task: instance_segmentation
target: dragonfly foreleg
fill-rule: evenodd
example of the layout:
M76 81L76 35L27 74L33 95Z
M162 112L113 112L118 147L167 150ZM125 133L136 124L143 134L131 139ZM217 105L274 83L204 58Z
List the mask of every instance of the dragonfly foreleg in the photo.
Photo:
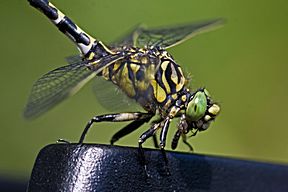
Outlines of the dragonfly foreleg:
M174 135L171 145L171 147L173 150L176 149L179 141L179 139L182 133L181 130L178 129Z
M191 152L194 151L194 150L191 144L189 142L188 144L187 137L185 134L182 134L182 139L184 144L186 144Z
M191 144L189 142L188 144L187 137L183 132L183 131L178 129L174 135L172 142L171 147L173 150L176 149L181 135L182 135L182 139L183 143L187 145L189 149L189 151L194 151L194 150Z
M131 113L124 113L110 114L95 116L88 122L83 131L79 141L79 144L82 144L88 131L92 125L93 123L106 121L107 122L119 122L136 120L140 119L144 119L148 118L148 115L151 119L151 114L144 113L138 112L135 112Z

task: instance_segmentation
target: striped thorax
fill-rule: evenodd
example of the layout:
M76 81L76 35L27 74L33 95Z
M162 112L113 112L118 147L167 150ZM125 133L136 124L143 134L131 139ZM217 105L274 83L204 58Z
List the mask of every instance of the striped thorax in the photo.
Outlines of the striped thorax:
M124 59L118 61L108 67L104 68L101 75L107 80L111 81L118 86L130 97L134 99L139 103L147 110L155 113L156 108L168 109L174 102L183 88L186 81L181 68L165 50L153 49L147 49L131 47L121 51L125 54Z

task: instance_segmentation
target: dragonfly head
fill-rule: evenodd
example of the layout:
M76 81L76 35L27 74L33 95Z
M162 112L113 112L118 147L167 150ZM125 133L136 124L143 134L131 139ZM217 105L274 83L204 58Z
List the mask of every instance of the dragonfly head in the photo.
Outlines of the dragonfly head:
M215 119L215 117L219 114L220 110L220 106L215 103L213 103L210 97L210 95L206 89L203 88L198 90L190 96L187 106L186 111L186 120L190 129L196 129L197 131L201 131L206 130L209 126L211 121Z

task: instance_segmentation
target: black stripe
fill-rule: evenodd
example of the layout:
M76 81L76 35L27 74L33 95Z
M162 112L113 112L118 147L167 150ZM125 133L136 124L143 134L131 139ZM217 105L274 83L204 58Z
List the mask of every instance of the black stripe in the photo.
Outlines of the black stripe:
M81 32L79 34L77 31L77 27L66 15L57 25L58 29L64 33L68 33L69 34L74 38L77 43L81 43L85 45L89 45L90 44L90 40L86 34Z
M144 70L145 72L144 68L146 68L142 65L140 65L140 67L138 71L136 73L136 80L139 81L143 81L145 78L145 74Z
M128 73L128 77L134 86L135 88L135 78L133 70L132 71L131 66L128 62L126 66L127 66Z
M159 85L165 92L167 95L167 91L164 84L162 80L162 74L164 73L162 68L160 66L155 76L155 79L156 81Z
M171 65L172 65L174 64L169 61L169 65L168 63L167 67L165 71L165 77L168 83L172 94L176 92L176 84L171 80L172 72Z
M48 3L48 0L28 0L31 6L32 6L36 8L41 10L49 19L54 20L58 18L58 13L57 9L50 7Z

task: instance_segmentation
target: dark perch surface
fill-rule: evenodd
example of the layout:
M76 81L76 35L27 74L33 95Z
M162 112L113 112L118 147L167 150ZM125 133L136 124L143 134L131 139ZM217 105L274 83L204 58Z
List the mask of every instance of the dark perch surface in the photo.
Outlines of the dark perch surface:
M148 163L147 168L149 175L148 179L139 161L138 149L134 148L88 144L79 145L75 144L53 144L47 146L40 151L34 166L28 187L29 191L96 191L150 191L194 191L235 191L288 191L288 166L262 163L224 158L201 155L170 152L167 153L171 175L167 175L164 168L164 162L159 150L145 150L145 154Z

